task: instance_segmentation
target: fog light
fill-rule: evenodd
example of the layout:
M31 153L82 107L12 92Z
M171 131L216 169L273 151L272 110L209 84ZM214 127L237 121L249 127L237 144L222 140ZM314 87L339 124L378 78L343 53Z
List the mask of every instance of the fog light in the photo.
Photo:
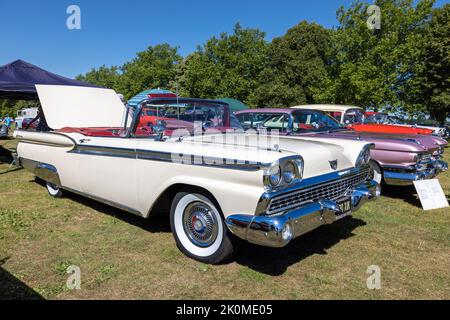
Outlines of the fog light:
M290 224L288 222L284 227L282 231L282 237L284 241L290 241L292 238L292 229Z

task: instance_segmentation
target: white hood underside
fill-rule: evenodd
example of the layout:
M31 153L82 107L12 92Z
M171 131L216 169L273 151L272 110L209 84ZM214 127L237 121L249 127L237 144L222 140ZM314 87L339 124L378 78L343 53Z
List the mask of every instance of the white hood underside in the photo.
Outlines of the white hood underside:
M57 130L66 127L121 127L124 123L126 109L118 96L114 90L108 89L95 88L71 86L45 85L36 85L37 90L40 102L42 106L47 123L50 128Z

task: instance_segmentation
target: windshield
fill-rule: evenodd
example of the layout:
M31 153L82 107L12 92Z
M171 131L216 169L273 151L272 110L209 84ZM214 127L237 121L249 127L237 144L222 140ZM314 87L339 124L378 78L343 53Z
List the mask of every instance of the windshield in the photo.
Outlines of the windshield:
M242 113L237 116L239 120L245 129L266 129L269 131L277 130L280 132L286 132L288 129L293 132L315 132L339 130L345 130L335 119L322 111L312 110L298 110L292 113L292 117L290 117L289 113L279 112Z
M354 124L363 123L364 119L364 114L363 110L355 108L356 109L351 109L347 110L344 116L344 118L343 120L345 124Z
M293 113L292 132L318 132L338 130L344 130L345 128L341 127L337 120L332 117L324 112L313 110L301 110Z
M159 101L155 102L149 101L143 106L138 123L138 127L151 127L157 124L158 120L164 121L167 129L186 129L191 130L197 125L206 128L221 128L228 127L241 129L240 124L235 119L233 115L229 113L226 105L204 101L193 101L183 102L169 101L171 102Z

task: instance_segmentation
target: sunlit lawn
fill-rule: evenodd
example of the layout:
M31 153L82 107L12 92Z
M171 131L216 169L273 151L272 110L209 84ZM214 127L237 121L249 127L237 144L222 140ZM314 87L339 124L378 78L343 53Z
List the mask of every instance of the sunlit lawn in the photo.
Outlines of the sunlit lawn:
M450 299L450 208L425 212L421 210L413 188L390 189L379 201L368 204L350 218L319 229L294 241L285 249L270 249L244 244L233 260L221 266L208 266L186 258L177 248L171 234L167 214L146 220L84 198L73 195L57 200L50 198L43 186L35 182L31 173L11 167L4 158L0 164L0 298L29 298L70 299L74 298L137 299L147 298L194 299L241 299L393 299ZM379 265L382 277L381 290L369 290L366 285L367 268L372 265ZM66 286L68 265L78 265L81 270L81 290L69 290ZM439 176L446 195L450 196L450 173ZM14 141L0 141L8 147L13 146ZM450 148L446 149L446 160L450 161Z

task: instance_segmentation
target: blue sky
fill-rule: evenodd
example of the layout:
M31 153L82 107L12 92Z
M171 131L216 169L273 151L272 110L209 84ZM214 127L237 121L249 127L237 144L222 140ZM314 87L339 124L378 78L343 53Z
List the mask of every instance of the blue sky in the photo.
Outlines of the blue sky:
M341 5L348 7L352 1L336 0L270 0L228 0L224 1L204 0L174 0L170 1L136 0L118 0L114 1L100 0L18 0L12 1L0 0L0 37L3 43L0 52L0 66L19 58L59 74L70 77L89 71L92 67L120 65L134 57L136 52L144 50L150 45L166 42L179 48L181 55L187 55L213 35L217 35L224 31L230 32L237 21L244 27L258 28L266 32L268 40L285 33L287 29L303 20L320 23L328 28L337 25L335 12ZM70 4L78 5L81 10L81 30L68 30L66 26L67 15L66 10ZM438 0L437 6L449 1Z

